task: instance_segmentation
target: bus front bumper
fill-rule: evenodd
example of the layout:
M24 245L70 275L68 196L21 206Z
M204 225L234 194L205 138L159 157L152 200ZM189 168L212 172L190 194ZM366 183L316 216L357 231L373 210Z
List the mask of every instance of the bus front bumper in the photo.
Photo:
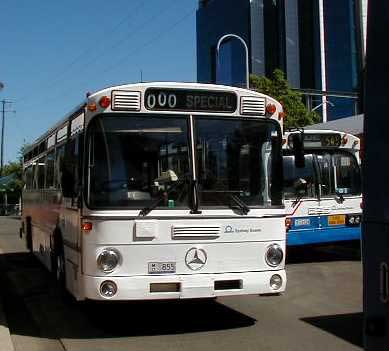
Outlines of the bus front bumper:
M212 298L220 296L255 294L277 294L285 291L286 283L286 275L285 270L273 270L275 271L234 273L206 274L180 275L164 275L150 276L122 277L109 276L103 277L83 276L84 282L84 295L85 299L111 301L139 300L180 299L207 298ZM103 282L107 282L112 288L112 281L116 287L116 292L110 297L106 297L101 292ZM277 290L271 285L275 280L280 286ZM278 278L281 277L282 283Z
M339 227L314 229L297 230L293 230L288 231L287 236L287 246L291 246L326 243L341 241L360 240L361 236L361 226L343 226Z

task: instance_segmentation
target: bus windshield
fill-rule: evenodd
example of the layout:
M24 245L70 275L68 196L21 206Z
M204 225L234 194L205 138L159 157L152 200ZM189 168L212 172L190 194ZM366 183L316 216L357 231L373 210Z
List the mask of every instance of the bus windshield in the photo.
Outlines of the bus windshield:
M317 190L320 184L320 193L321 197L332 196L339 194L346 195L361 195L361 189L360 169L356 158L350 153L342 151L330 152L318 150L315 154L305 154L305 168L296 168L294 164L294 155L283 155L284 173L284 191L286 199L307 198L318 197ZM313 167L316 161L317 167Z
M276 197L281 198L281 185L278 190L276 179L281 178L281 167L277 167L277 158L279 158L278 135L277 129L274 124L259 120L231 119L216 119L212 117L200 117L196 119L195 136L197 155L197 169L199 181L199 193L200 203L204 206L224 206L231 202L231 198L237 197L247 206L266 206L276 204Z
M324 153L319 159L319 164L322 174L328 174L328 159L331 158L332 162L332 166L331 170L333 175L333 182L326 184L330 194L355 195L361 195L361 181L360 168L355 157L351 154L344 152L335 152L331 155Z
M190 169L190 149L188 145L188 119L184 116L171 116L167 117L146 115L121 116L104 115L96 117L89 126L88 139L88 202L91 207L131 207L140 208L150 205L164 193L168 194L160 206L183 207L188 207L188 183L182 181L184 177L187 177ZM168 190L174 187L173 191ZM180 182L180 186L175 185Z
M192 141L196 159L196 177L198 181L197 189L200 206L205 207L212 206L231 207L238 197L247 206L266 206L282 204L282 170L280 146L280 132L275 123L251 119L206 117L194 116L194 141L190 137L189 116L179 115L106 115L94 117L89 126L87 134L87 202L90 208L131 208L142 209L157 203L159 208L189 208L192 201L193 178L192 169Z
M316 176L314 168L314 156L308 153L305 157L305 166L302 168L297 168L295 165L294 156L290 155L283 156L284 174L284 189L285 199L289 199L304 198L312 197L316 196L315 189Z

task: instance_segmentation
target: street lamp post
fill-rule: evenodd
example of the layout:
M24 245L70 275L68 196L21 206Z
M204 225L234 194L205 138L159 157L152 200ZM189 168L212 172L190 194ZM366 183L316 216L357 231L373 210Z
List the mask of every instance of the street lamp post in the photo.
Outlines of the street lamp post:
M3 169L3 140L4 122L4 116L5 110L4 112L5 105L3 102L2 109L2 124L1 141L1 160L0 173L0 177L1 177ZM4 88L4 84L0 81L0 91Z
M0 176L4 175L3 174L4 162L4 141L5 123L5 114L9 112L14 112L16 111L7 110L5 109L6 105L7 104L11 104L12 102L13 101L3 99L0 102L2 104L1 113L1 132L0 151Z
M2 176L3 172L3 159L4 141L4 137L5 119L5 100L3 100L2 103L2 114L1 129L1 133L0 158L0 176Z
M222 36L218 41L216 49L216 57L217 55L216 62L216 72L218 71L219 63L219 54L220 46L223 41L228 38L235 38L239 40L243 45L245 49L246 57L246 86L248 90L249 88L249 54L248 47L244 39L243 39L239 36L235 34L227 34L223 36Z
M327 76L326 69L326 55L325 39L324 16L324 0L319 0L318 7L319 5L319 24L320 46L320 56L321 78L321 82L322 86L321 87L322 91L327 91L326 74ZM322 122L325 123L327 122L327 95L323 94L322 97Z

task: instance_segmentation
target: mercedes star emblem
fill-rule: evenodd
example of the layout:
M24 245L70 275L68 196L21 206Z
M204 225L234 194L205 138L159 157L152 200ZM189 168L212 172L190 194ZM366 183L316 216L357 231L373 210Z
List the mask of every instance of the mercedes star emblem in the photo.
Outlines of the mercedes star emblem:
M206 264L207 260L207 256L206 252L202 249L196 248L192 248L187 251L185 258L185 262L188 268L195 271L195 270L199 270Z

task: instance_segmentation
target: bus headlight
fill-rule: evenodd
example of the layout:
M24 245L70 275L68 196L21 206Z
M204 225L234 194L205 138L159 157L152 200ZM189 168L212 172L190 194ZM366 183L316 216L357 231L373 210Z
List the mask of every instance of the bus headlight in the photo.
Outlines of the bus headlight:
M118 250L117 250L113 248L106 248L98 255L97 260L97 265L100 270L106 273L109 273L113 271L117 266L120 262L121 256Z
M273 244L268 247L268 248L265 255L265 259L268 265L272 267L276 267L277 266L282 262L284 254L281 248L278 244Z
M277 274L273 274L275 275L272 275L270 281L270 285L271 289L275 290L279 290L282 286L283 281L281 276Z
M117 290L117 285L112 281L105 281L101 283L100 287L100 291L101 295L107 298L111 298L112 297L116 294Z

